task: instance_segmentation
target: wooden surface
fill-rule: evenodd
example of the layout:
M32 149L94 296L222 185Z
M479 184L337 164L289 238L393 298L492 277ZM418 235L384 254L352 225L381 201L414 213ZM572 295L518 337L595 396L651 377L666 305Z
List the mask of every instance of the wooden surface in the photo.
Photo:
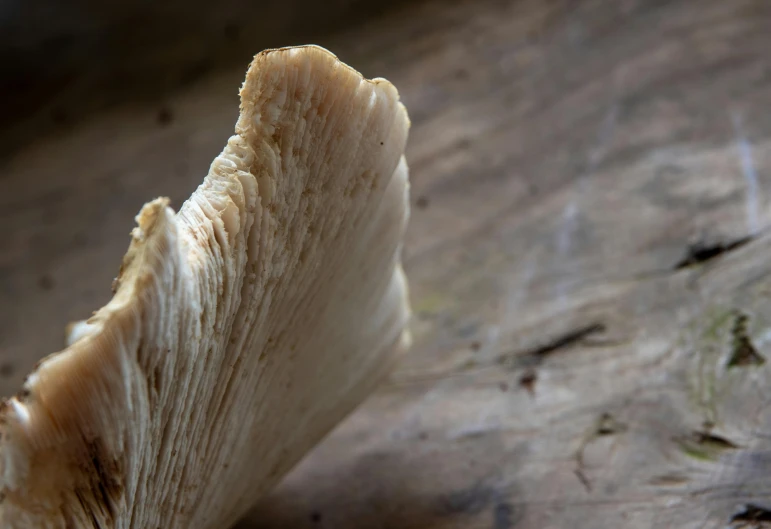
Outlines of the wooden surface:
M0 64L4 65L0 85L2 124L0 131L0 156L4 156L30 141L41 141L41 136L66 133L87 121L95 113L117 103L164 101L174 97L175 92L197 82L219 69L247 64L256 51L275 46L277 41L314 40L330 32L367 19L402 0L381 4L359 0L283 0L279 1L225 0L156 0L152 1L114 0L103 2L88 0L5 0L0 8Z
M762 527L771 521L771 388L771 235L771 117L771 5L761 0L706 1L435 1L417 3L319 41L365 74L388 77L398 87L414 121L409 147L414 208L405 254L414 308L415 347L387 383L305 460L239 529L314 528L422 529L677 528ZM5 236L0 243L0 393L13 392L37 358L62 346L64 325L106 302L135 214L145 200L167 194L178 206L197 184L233 127L244 66L211 75L159 104L129 104L77 126L67 134L27 145L2 162L0 208Z

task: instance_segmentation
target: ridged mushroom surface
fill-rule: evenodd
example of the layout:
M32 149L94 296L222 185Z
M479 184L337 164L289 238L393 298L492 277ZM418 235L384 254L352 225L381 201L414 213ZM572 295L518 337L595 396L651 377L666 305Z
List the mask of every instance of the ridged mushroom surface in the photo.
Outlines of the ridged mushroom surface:
M42 360L17 396L6 401L0 414L0 525L5 528L223 529L236 521L312 447L371 392L409 342L407 286L400 262L401 242L408 215L408 177L403 155L410 121L394 87L383 79L368 80L321 48L311 46L264 51L254 58L241 91L241 111L234 133L197 190L175 214L163 198L143 206L114 286L114 298L87 321L71 328L69 347Z

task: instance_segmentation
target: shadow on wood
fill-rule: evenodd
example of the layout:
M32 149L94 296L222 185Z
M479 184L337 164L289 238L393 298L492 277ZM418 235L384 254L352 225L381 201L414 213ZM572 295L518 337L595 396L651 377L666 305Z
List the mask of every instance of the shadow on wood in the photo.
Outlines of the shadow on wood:
M525 455L516 448L508 450L503 446L501 433L491 432L486 434L472 434L464 441L454 444L441 443L419 434L412 442L412 449L403 451L371 452L349 461L340 461L336 468L315 467L298 479L289 479L279 490L264 501L236 529L298 529L312 527L332 527L342 529L443 529L467 527L476 521L487 520L493 529L510 529L522 518L524 505L517 503L516 487L507 481L505 469L516 464Z

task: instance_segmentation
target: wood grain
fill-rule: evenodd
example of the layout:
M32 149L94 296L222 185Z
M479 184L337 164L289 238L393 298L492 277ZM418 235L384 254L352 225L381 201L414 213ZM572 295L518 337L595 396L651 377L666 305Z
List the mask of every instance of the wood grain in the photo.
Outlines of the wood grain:
M645 2L641 1L439 0L403 6L373 21L319 41L367 75L387 76L399 89L414 122L409 147L414 207L405 256L413 296L415 347L386 385L315 450L271 497L240 525L241 529L327 527L344 528L696 528L760 526L771 508L771 390L771 266L770 262L771 86L771 6L761 0ZM174 118L159 124L157 104L130 104L76 127L69 134L31 145L4 160L0 212L6 235L0 243L1 392L11 393L37 358L61 346L63 325L105 302L136 211L150 197L169 194L176 205L194 188L233 127L242 67L207 77L165 101Z

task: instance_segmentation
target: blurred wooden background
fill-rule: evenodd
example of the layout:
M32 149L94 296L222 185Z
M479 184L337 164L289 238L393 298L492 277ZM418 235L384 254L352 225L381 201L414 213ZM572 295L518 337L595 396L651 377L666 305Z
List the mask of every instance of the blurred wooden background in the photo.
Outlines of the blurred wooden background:
M170 196L177 207L198 183L232 131L237 111L237 92L250 57L262 48L313 42L325 46L367 76L385 76L397 86L414 122L408 149L414 208L404 256L413 296L415 348L384 387L333 433L240 528L588 529L761 527L771 524L771 363L771 242L767 230L771 216L771 4L762 0L583 0L427 0L384 5L375 12L364 1L312 2L116 2L109 9L95 2L14 1L0 7L0 55L3 65L0 160L0 394L13 393L37 359L62 347L64 324L87 316L106 301L137 210L154 196Z

